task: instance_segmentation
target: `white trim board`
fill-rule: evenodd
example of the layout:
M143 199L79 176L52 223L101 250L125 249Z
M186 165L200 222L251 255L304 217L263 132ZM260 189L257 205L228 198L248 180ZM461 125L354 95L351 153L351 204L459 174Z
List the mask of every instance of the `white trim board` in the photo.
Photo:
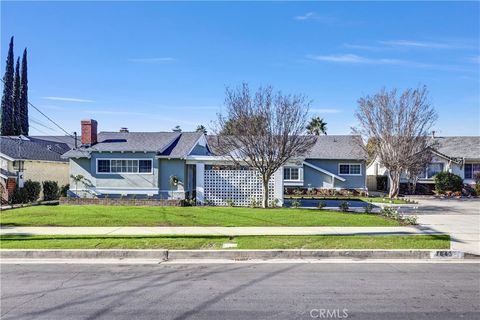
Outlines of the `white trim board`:
M303 164L313 169L328 175L333 177L343 182L347 180L346 179L339 176L326 170L309 163L305 161L304 160Z

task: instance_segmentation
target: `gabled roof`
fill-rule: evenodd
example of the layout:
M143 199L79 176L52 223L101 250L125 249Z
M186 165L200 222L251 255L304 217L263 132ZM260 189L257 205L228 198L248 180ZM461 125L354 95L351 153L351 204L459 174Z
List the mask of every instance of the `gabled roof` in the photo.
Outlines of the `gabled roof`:
M54 161L66 162L67 161L60 156L70 150L70 144L66 143L69 138L73 144L73 138L66 136L58 137L60 136L31 136L27 137L23 136L0 136L0 153L10 158L17 160L31 160Z
M356 160L366 160L367 156L366 152L362 146L362 141L360 136L352 135L324 135L320 136L308 136L316 140L312 148L302 157L313 159L333 159ZM221 142L222 136L210 135L207 138L209 146L212 152L217 155L221 155L218 146Z
M82 146L74 150L67 152L63 157L67 158L76 157L89 157L91 152L153 152L158 155L167 156L174 158L181 158L186 157L188 152L191 150L202 134L198 132L107 132L100 132L98 135L98 142L92 146Z
M65 135L61 136L28 136L28 138L32 138L44 140L49 141L51 141L55 143L59 143L60 142L66 144L72 150L75 146L75 138L71 136ZM77 146L81 146L81 137L77 135Z
M318 159L332 159L355 160L367 160L367 155L363 146L361 137L356 135L322 135L320 136L316 136L316 143L305 156L305 158Z
M434 137L434 149L440 153L451 158L466 159L480 159L480 136L450 136L446 137Z

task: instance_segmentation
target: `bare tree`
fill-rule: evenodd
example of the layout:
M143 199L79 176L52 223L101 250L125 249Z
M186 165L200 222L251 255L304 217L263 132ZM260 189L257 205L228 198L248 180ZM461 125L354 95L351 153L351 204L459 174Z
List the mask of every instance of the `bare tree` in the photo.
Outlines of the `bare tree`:
M416 188L417 183L421 174L426 170L427 165L431 162L432 158L431 148L433 147L434 141L426 138L423 138L427 144L421 143L417 143L413 148L419 149L417 153L412 155L409 159L406 159L405 170L405 175L408 180L408 186L410 194L415 194Z
M247 83L233 89L227 87L225 100L226 114L218 114L218 150L229 157L236 165L246 165L256 169L261 176L263 187L262 207L268 207L269 182L274 173L284 165L287 160L302 155L312 147L315 142L315 138L304 135L310 103L304 95L285 95L280 92L274 93L272 87L260 88L252 94ZM224 130L226 126L229 130Z
M428 99L428 89L424 86L418 88L406 90L398 96L396 88L390 91L382 90L373 96L366 96L358 99L358 108L355 114L360 126L355 130L366 140L375 139L375 152L381 165L386 168L389 180L389 198L398 197L401 173L412 168L412 164L419 153L427 149L429 142L428 135L437 118L437 114Z

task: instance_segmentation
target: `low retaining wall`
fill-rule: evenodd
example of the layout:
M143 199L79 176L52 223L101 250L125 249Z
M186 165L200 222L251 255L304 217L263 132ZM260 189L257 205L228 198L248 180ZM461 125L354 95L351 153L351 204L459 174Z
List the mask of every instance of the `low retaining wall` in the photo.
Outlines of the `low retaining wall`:
M181 206L181 200L166 200L144 199L130 199L96 198L71 198L63 197L59 199L61 205L99 205L122 206Z

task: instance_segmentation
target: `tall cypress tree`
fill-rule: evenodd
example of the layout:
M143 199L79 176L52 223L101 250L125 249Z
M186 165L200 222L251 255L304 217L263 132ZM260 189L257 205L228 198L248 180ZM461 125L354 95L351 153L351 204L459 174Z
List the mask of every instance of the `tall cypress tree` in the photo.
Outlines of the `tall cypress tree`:
M6 62L6 69L5 74L3 78L3 82L4 87L3 94L1 102L1 112L0 131L1 135L14 135L13 124L13 93L14 71L13 41L14 37L12 35L10 42L9 49Z
M13 135L21 135L21 121L20 98L20 88L21 84L20 77L20 58L18 57L17 59L14 77L13 94L12 98L13 102Z
M29 130L28 107L28 87L27 64L27 50L25 47L22 58L21 74L20 97L19 107L20 115L20 134L27 135L29 134Z

